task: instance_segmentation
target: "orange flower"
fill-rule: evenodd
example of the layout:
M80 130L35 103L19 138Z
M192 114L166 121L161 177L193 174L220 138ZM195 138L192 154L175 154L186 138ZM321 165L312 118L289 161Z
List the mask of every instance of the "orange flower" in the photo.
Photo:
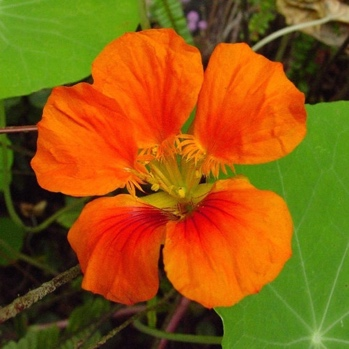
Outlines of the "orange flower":
M130 193L95 199L87 205L69 232L68 239L77 254L84 276L82 287L117 302L130 304L152 298L158 291L158 264L161 246L166 274L175 288L185 296L208 307L229 306L258 291L277 276L291 254L292 221L285 202L273 192L255 189L242 175L217 181L218 173L235 164L255 164L275 160L291 152L305 136L305 120L304 97L284 75L281 64L272 62L253 52L246 44L221 44L217 46L204 74L199 51L188 45L173 30L161 29L126 34L109 44L95 60L92 68L93 84L80 83L72 87L59 87L54 89L45 107L43 117L39 124L38 150L32 162L40 185L49 190L77 196L107 194L117 188L126 187ZM196 116L187 133L180 132L196 104ZM146 190L147 186L155 193L137 198L137 190ZM217 179L214 183L206 183L205 178Z

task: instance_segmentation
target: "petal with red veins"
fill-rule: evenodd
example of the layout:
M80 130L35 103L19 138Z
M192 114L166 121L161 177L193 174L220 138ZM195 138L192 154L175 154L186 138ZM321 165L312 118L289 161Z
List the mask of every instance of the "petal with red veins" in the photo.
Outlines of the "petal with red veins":
M236 178L217 182L209 193L190 216L179 222L172 221L168 223L165 245L163 252L165 269L169 279L177 290L190 299L198 302L207 307L230 306L236 303L246 296L257 292L266 284L270 282L279 274L285 263L291 257L291 239L293 227L289 211L283 199L272 192L255 189L245 178Z
M219 44L214 50L205 73L203 86L198 99L198 105L192 131L199 143L209 162L216 162L227 165L238 164L254 164L272 161L290 153L301 141L304 137L306 132L306 113L304 105L304 96L287 78L283 71L281 63L272 62L261 55L255 53L245 44Z
M69 232L68 239L78 258L84 276L82 286L86 290L102 295L109 300L125 304L132 304L150 299L155 296L159 286L158 273L158 263L161 245L164 240L165 228L168 217L159 210L129 195L123 194L115 197L97 199L86 205L82 213Z

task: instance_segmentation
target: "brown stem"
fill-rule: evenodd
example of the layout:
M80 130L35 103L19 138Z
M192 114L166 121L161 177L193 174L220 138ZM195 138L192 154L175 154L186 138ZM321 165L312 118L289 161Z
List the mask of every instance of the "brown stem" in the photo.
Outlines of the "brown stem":
M0 134L14 133L23 132L30 132L37 131L37 126L35 125L28 125L26 126L9 126L2 128L0 128Z
M10 304L0 309L0 324L11 318L16 316L18 314L43 298L47 295L55 291L59 287L69 282L77 277L80 273L80 269L79 265L78 265L66 271L57 276L51 280L43 284L39 287L35 289L30 291L23 296L17 298Z

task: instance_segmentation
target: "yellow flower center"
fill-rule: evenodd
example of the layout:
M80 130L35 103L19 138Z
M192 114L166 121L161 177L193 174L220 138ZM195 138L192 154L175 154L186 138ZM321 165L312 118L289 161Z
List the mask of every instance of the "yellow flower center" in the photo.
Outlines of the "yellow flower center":
M186 160L180 155L176 155L172 156L167 156L163 158L153 160L146 166L149 172L149 175L146 180L151 185L151 189L155 191L162 190L177 199L177 200L190 199L193 193L200 182L201 178L201 171L192 160Z
M174 144L170 144L152 147L152 148L140 151L138 159L139 163L146 171L137 173L142 182L150 185L152 191L157 192L141 199L172 214L176 218L183 218L190 214L201 200L206 196L212 186L211 184L200 183L203 176L201 168L203 159L198 159L198 157L189 157L183 154L183 145L177 137Z

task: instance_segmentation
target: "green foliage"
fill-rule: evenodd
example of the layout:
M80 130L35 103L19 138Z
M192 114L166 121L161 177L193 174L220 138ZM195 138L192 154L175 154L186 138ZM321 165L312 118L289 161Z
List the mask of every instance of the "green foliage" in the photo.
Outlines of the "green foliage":
M26 335L17 342L12 341L4 345L2 349L48 349L57 347L59 335L59 331L58 327L54 326L44 329L40 329L34 325L26 334Z
M314 38L310 36L305 34L299 33L297 38L292 46L292 60L290 60L290 66L287 72L289 77L297 86L301 91L307 94L309 89L309 78L313 78L316 74L318 68L317 64L315 60L309 59L309 57L313 55L315 45L318 45L318 43Z
M237 171L248 176L253 184L261 188L274 190L284 197L288 203L295 223L294 254L279 277L257 295L248 297L234 307L217 309L224 322L223 349L295 348L340 348L348 346L349 318L349 225L348 221L349 201L349 157L349 126L348 122L349 106L348 102L309 106L309 135L294 153L279 161L264 165L237 167ZM35 123L50 91L41 89L79 80L90 74L92 60L108 42L126 31L134 31L139 21L137 0L100 1L88 0L74 2L66 0L48 0L24 1L2 0L0 6L0 23L2 30L0 45L1 58L0 73L0 98L11 96L29 95L20 99L13 99L8 103L21 106L26 123ZM23 328L24 335L9 322L1 334L7 338L22 337L18 342L12 341L4 345L3 349L87 348L95 344L109 328L112 314L110 303L102 298L84 294L82 305L75 308L77 291L81 295L79 288L71 287L68 291L45 300L31 313L28 309L24 319L30 323L68 319L68 327L60 330L56 327L32 326ZM47 270L34 260L26 265L22 261L13 265L23 244L24 233L10 218L0 217L0 258L2 284L6 284L1 300L7 299L15 284L14 298L33 284L47 280ZM66 241L66 231L56 224L47 224L40 234L33 234L24 253L46 256L57 259L57 270L77 262ZM287 61L291 79L306 93L309 88L309 80L319 70L313 54L316 40L300 33L289 45L287 52L292 52ZM193 41L179 0L153 0L151 9L152 19L162 27L173 27L189 44ZM251 0L248 7L252 10L249 26L251 40L256 41L267 32L276 12L274 0L259 1ZM84 204L80 199L58 196L45 197L50 206L44 215L51 215L54 211L72 206L50 222L56 222L68 229L79 215ZM8 137L0 134L0 143L7 145L0 148L0 192L4 187L4 172L10 180L13 152ZM19 149L34 150L22 133L13 143L16 150L16 164L24 161L24 156L19 160ZM21 198L18 181L23 189L28 183L22 177L14 183L15 202L24 202L34 191L28 190ZM198 333L215 334L215 323L201 316ZM147 314L151 326L161 326L161 317L157 316L157 309ZM23 119L17 109L8 120L10 124L23 124ZM200 37L209 43L213 36L221 40L221 34L212 31ZM37 109L37 114L28 112L29 103ZM163 293L168 286L163 281L160 288ZM72 303L61 305L71 296ZM37 248L45 244L45 252ZM12 277L12 269L20 274ZM225 2L217 2L217 6L222 6ZM9 203L1 202L3 208Z
M64 227L68 229L70 228L79 216L85 204L85 202L78 198L77 198L66 196L65 199L65 207L72 206L72 208L68 210L63 213L57 218L57 222L63 226Z
M106 300L100 297L96 298L90 296L82 305L74 309L70 316L67 328L63 335L64 338L69 337L64 343L60 345L59 349L75 349L79 343L81 349L88 348L95 343L101 338L101 334L97 329L96 322L101 316L110 310L110 303Z
M10 150L11 143L7 136L5 134L1 134L0 137L0 192L3 191L6 186L8 186L12 179L12 172L10 171L13 163L13 152L11 148Z
M91 329L86 329L81 331L76 335L71 338L58 347L60 349L75 349L77 348L82 349L86 349L90 348L101 339L101 335L99 331L95 331L91 333Z
M254 9L254 11L249 21L249 28L250 36L252 41L257 41L260 37L264 35L269 27L271 21L275 19L276 13L276 7L275 0L264 0L262 1L256 0L249 1L250 6Z
M105 45L113 39L127 31L134 31L139 23L138 0L106 0L102 1L88 0L81 1L59 0L50 0L22 1L15 3L11 0L2 0L0 6L1 39L0 44L1 59L0 72L0 98L23 95L45 88L79 80L89 75L92 61Z
M223 349L298 348L343 348L348 346L349 320L349 223L348 219L349 205L349 142L349 102L338 102L308 106L308 134L304 142L290 155L278 161L260 166L242 166L237 169L238 173L246 174L253 184L260 188L274 190L284 197L288 204L294 220L295 230L293 242L293 256L277 279L269 285L263 288L259 294L246 298L234 307L217 309L224 322L224 332Z
M23 229L17 225L9 218L5 217L1 217L0 220L0 265L6 265L11 263L17 259L16 252L20 251L23 245L24 233Z
M110 310L110 303L102 298L96 298L91 296L87 298L84 304L74 309L69 318L67 327L64 331L60 331L58 327L52 326L48 328L42 329L38 326L30 326L24 337L20 339L17 343L13 341L7 343L2 349L41 349L45 348L74 349L78 347L82 349L89 348L101 338L101 335L97 327L96 323L99 318Z
M83 328L90 325L94 320L99 318L103 314L110 310L110 303L102 297L96 298L92 297L87 299L87 301L82 305L74 309L69 318L69 323L67 329L68 333L74 333Z
M151 7L151 14L154 21L158 22L161 27L166 28L172 28L180 35L185 39L188 44L193 44L193 39L191 34L187 26L186 18L185 18L181 3L179 0L153 0Z

